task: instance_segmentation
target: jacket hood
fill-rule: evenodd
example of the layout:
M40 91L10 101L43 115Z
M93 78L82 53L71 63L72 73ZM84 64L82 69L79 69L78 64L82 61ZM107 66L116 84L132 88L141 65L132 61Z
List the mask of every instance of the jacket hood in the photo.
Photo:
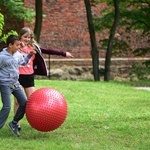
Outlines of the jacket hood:
M7 48L3 48L1 52L0 53L0 54L5 55L11 55L11 54L7 52Z

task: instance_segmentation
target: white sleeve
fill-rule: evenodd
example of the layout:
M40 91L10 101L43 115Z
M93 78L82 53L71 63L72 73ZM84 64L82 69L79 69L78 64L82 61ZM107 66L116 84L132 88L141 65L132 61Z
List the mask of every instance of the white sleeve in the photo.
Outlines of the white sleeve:
M21 53L17 51L17 53L16 51L13 55L14 59L18 62L18 65L23 66L27 64L27 63L24 58L23 54L21 54Z

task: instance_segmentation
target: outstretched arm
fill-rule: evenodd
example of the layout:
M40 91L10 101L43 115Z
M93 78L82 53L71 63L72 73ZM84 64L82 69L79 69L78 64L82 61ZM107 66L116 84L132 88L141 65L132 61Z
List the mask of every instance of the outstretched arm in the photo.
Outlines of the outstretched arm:
M40 47L42 53L52 55L57 55L65 57L72 58L73 57L71 53L62 51L60 50L56 50L49 48L42 48Z

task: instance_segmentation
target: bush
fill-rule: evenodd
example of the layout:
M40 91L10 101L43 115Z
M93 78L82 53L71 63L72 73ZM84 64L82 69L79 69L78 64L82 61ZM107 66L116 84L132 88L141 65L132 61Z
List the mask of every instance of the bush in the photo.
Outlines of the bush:
M132 66L132 70L130 74L131 79L136 78L140 80L150 79L150 66L148 66L144 63L140 65L135 64L133 65Z

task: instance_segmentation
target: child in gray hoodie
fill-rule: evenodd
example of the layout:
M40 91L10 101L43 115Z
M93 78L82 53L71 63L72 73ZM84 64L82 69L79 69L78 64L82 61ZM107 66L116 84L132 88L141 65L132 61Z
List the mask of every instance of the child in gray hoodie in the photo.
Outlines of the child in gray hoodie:
M18 124L17 126L18 121L22 119L24 117L25 111L26 102L27 100L25 95L18 81L19 76L18 67L21 65L26 65L31 57L35 54L35 51L34 50L29 54L25 57L24 57L17 51L20 47L20 42L19 37L14 35L10 35L7 39L7 47L0 52L0 88L2 104L3 104L2 108L0 112L0 128L2 128L8 118L11 107L11 94L13 94L16 98L19 104L19 107L13 119L8 125L8 126L15 136L20 136L20 134L18 130ZM13 58L17 55L17 60ZM19 58L18 56L19 54Z

